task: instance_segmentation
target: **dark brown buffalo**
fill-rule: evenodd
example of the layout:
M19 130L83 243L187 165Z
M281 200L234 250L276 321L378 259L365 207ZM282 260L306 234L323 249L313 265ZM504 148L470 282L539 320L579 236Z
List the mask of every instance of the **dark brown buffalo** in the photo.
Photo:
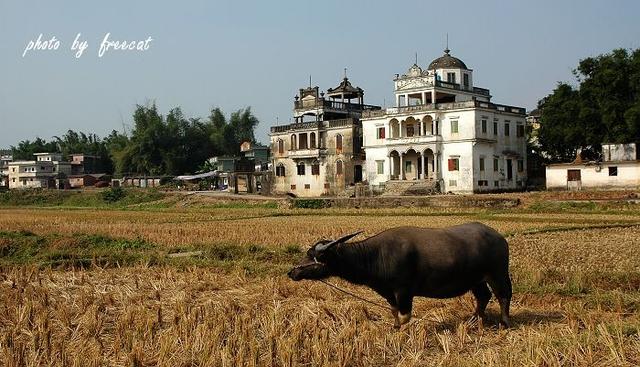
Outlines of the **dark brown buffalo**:
M484 318L486 307L491 297L492 290L501 307L501 323L509 328L509 308L512 291L508 268L509 262L508 244L504 237L490 227L480 223L469 223L461 225L439 229L434 228L400 227L390 229L358 242L345 243L361 232L345 236L335 241L322 240L309 249L304 260L288 272L289 277L296 281L306 279L322 279L332 276L337 276L353 283L369 286L388 301L391 306L396 328L408 322L411 317L413 296L437 298L458 297L471 290L477 301L476 316Z

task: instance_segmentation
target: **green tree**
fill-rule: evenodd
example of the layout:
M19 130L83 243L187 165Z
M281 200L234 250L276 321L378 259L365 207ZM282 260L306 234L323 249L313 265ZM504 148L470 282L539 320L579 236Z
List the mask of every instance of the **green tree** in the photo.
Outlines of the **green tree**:
M539 139L542 149L555 161L567 161L575 157L575 151L579 148L597 148L604 143L624 143L640 141L640 50L629 51L622 49L616 49L610 53L581 60L574 72L579 86L575 88L561 82L553 93L541 100L538 105L542 112Z

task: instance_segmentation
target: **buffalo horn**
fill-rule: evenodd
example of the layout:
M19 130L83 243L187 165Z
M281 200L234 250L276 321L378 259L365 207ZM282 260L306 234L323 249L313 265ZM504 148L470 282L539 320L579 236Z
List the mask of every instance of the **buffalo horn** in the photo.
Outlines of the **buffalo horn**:
M336 240L325 244L321 244L316 247L316 251L320 252L324 251L333 246L337 244L346 242L347 241L361 233L362 233L362 231L358 231L358 232L351 234L347 235Z

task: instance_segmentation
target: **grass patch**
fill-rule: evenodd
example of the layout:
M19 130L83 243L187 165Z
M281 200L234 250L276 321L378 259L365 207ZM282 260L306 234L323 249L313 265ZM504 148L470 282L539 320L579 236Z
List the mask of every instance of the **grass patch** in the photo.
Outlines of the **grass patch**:
M4 206L13 207L18 206L22 207L26 206L47 207L68 207L121 208L126 206L146 203L156 201L164 198L164 194L153 188L146 189L126 188L111 188L103 190L57 190L37 189L11 190L0 194L0 206Z
M26 264L49 265L57 267L76 266L111 263L115 265L126 265L133 264L152 257L156 253L155 246L141 239L118 239L105 236L90 234L77 234L72 236L64 235L53 235L41 236L29 232L19 231L12 232L2 231L0 235L0 265L22 265Z

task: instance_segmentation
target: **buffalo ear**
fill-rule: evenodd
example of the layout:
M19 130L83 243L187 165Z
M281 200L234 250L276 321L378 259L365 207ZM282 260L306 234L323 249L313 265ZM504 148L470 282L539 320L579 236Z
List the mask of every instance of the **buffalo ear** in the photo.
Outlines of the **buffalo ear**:
M358 231L358 232L344 236L334 241L328 243L324 243L316 246L316 251L321 252L326 250L338 244L343 243L360 234L363 231Z

